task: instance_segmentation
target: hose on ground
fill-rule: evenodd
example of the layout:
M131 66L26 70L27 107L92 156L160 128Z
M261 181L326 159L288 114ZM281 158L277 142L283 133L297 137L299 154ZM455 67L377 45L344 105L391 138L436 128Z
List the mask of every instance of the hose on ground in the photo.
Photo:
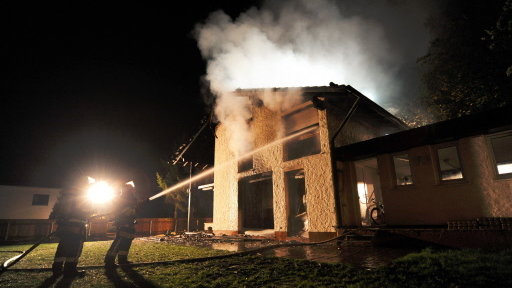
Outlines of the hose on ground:
M307 246L311 246L325 244L342 238L354 233L353 231L343 232L341 235L323 241L315 242L302 242L284 243L266 246L249 250L243 251L222 255L194 258L161 261L132 263L119 265L117 266L130 267L136 267L156 265L177 264L195 263L228 258L240 256L245 256L259 253L270 250L288 247ZM16 272L36 272L51 271L51 268L20 268L18 269L10 269L7 271ZM91 265L89 266L81 266L77 268L87 270L100 269L106 267L103 265Z

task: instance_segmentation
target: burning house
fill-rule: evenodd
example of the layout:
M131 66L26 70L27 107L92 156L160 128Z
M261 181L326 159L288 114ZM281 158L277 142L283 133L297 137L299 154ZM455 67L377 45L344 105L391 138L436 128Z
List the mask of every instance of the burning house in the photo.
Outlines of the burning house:
M312 240L327 238L336 235L336 228L344 224L355 212L347 208L357 196L343 194L343 178L332 152L338 147L398 132L408 128L404 123L350 86L333 85L329 87L309 87L301 89L302 101L286 109L273 110L265 105L265 97L261 97L261 93L270 93L278 98L290 92L290 89L272 89L271 91L259 89L236 90L237 97L245 97L250 99L251 118L247 120L249 131L243 131L247 142L252 143L252 150L246 153L240 153L232 149L230 142L236 132L229 129L222 122L216 127L213 223L208 223L216 233L224 234L249 233L271 234L280 239L297 236L308 238Z

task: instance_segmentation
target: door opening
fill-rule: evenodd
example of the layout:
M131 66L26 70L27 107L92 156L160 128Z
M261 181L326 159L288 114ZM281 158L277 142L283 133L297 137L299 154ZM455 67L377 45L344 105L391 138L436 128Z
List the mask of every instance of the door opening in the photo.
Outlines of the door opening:
M272 173L264 173L253 176L244 178L239 181L239 195L241 227L245 230L252 229L274 229L273 200L273 194Z
M288 236L296 236L305 237L308 230L308 225L307 204L306 200L305 177L303 169L290 171L285 173L287 197L288 199Z
M383 220L381 212L383 208L383 202L379 175L378 171L377 160L376 158L371 158L363 160L355 162L357 181L357 187L359 199L359 206L362 226L369 226L382 224Z

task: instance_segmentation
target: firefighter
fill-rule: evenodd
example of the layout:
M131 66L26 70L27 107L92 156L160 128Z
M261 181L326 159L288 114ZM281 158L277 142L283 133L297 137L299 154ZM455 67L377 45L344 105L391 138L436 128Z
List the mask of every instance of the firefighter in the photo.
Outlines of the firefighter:
M128 259L128 255L131 244L135 236L135 219L137 210L139 205L135 193L135 187L132 181L123 185L115 213L114 214L114 224L116 228L116 236L107 253L104 260L106 269L114 267L115 260L117 256L118 264L127 264L131 263Z
M77 270L77 264L82 252L83 244L85 240L86 232L86 223L87 217L90 212L83 190L76 187L69 187L61 191L59 198L50 215L50 219L54 219L58 225L56 233L59 241L52 267L53 276L58 276L62 274L66 277L81 277L85 276L85 271L81 271Z

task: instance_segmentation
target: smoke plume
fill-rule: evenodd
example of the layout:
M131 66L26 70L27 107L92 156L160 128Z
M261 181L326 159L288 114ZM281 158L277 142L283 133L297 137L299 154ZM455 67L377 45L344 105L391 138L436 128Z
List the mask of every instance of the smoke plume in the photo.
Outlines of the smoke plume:
M387 108L393 108L395 100L418 93L418 80L415 60L425 53L428 41L423 23L427 12L426 1L340 1L318 0L291 0L287 1L267 1L259 8L254 7L233 19L221 11L214 12L203 22L196 26L196 38L203 57L207 62L207 78L210 88L217 98L215 111L218 118L231 131L233 152L244 152L240 142L247 143L250 128L247 121L251 116L248 100L232 94L236 88L262 88L285 87L325 86L330 82L351 85L373 100ZM297 101L296 97L273 97L266 92L260 97L266 107L278 110Z

